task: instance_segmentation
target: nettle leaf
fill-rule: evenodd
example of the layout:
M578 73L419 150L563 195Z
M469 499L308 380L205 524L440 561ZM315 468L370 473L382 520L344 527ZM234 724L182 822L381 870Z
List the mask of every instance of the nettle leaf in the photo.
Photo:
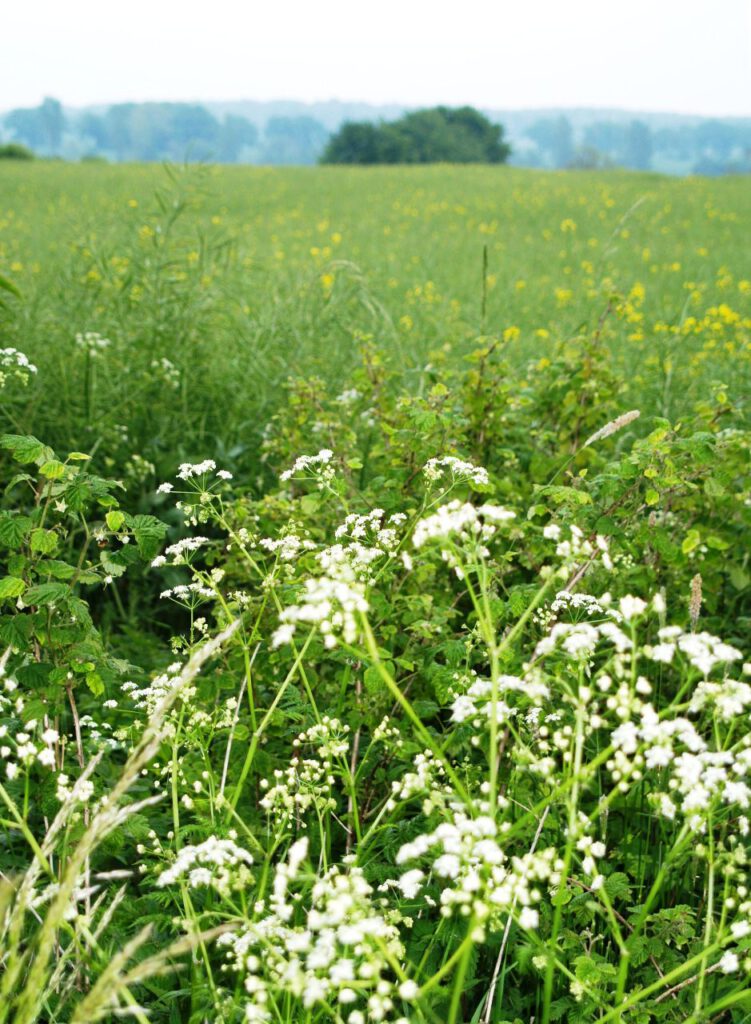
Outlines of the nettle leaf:
M66 472L66 468L65 464L55 459L51 459L40 466L40 473L48 479L53 480L62 478Z
M16 673L18 680L25 689L33 690L38 689L46 685L49 680L50 674L53 670L54 666L49 663L39 662L41 663L33 662L19 668Z
M15 461L23 464L30 463L43 464L54 459L54 451L32 435L21 435L5 434L0 436L0 447L10 451Z
M61 583L45 583L31 587L25 592L24 600L27 605L50 606L63 602L69 597L70 593L69 587Z
M17 549L21 547L33 524L30 517L3 511L0 515L0 544L12 549Z
M6 576L0 580L0 599L10 599L19 597L23 593L26 588L26 584L23 580L13 576Z
M13 615L0 617L0 640L2 644L20 650L28 644L33 628L31 616L14 614Z
M117 578L123 575L126 570L126 566L118 556L118 553L112 554L105 549L100 552L100 560L102 567L107 575L113 578Z
M44 554L53 554L57 548L58 544L58 539L55 531L37 528L32 531L31 535L30 544L32 552Z
M605 879L604 884L604 888L608 896L612 900L622 900L629 899L631 894L631 888L629 882L628 877L625 873L616 871Z
M63 561L46 559L39 562L36 566L36 571L39 576L49 575L56 579L63 580L71 579L76 573L76 568Z
M131 529L140 553L144 559L151 559L156 555L167 532L167 525L153 516L140 514L133 516L125 514L125 523Z

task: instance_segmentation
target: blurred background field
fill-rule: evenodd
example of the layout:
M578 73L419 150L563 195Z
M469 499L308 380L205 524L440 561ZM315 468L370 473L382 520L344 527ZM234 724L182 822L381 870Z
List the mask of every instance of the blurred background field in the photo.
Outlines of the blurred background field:
M497 340L520 375L569 346L594 336L608 350L613 369L622 379L624 406L675 419L722 387L738 399L750 393L751 270L747 261L751 195L744 178L678 179L635 173L543 172L497 167L323 168L175 167L14 162L0 168L0 270L19 290L20 298L6 292L0 315L5 343L19 347L39 366L38 380L3 404L0 429L34 433L56 447L105 452L109 467L147 490L182 458L217 457L232 469L256 472L264 426L285 398L288 377L314 374L345 390L363 340L372 340L399 371L400 385L417 394L430 386L436 358L459 364L483 336ZM100 340L75 338L90 331Z

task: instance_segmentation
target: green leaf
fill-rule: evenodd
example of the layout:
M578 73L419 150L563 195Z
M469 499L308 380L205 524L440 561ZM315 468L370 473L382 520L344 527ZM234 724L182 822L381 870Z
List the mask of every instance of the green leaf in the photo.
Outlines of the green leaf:
M32 521L29 517L8 512L0 513L0 544L12 549L20 548L32 526Z
M53 554L57 548L58 544L58 539L56 533L51 530L45 530L41 528L37 528L32 531L30 544L32 552L44 554Z
M65 580L73 578L76 574L76 568L68 563L60 560L49 559L45 559L36 564L36 570L39 576L49 575L56 579ZM78 577L81 579L82 573Z
M40 473L48 479L60 479L65 475L66 469L65 465L58 460L52 459L42 464L40 468Z
M80 452L73 452L68 455L68 459L71 461L86 461L91 459L90 455Z
M53 605L65 600L69 596L70 592L69 588L64 584L60 583L46 583L31 587L24 593L24 601L26 605L49 606Z
M300 500L301 510L307 515L314 515L318 510L320 506L320 501L318 495L312 494L304 495Z
M605 891L611 900L625 900L630 898L631 889L629 883L628 876L623 872L617 871L605 878L604 885Z
M645 497L645 501L647 505L651 506L658 505L660 496L658 491L652 488L651 488L646 491Z
M731 546L728 542L716 535L709 535L706 539L707 546L712 549L722 551L726 550Z
M730 569L729 574L730 580L734 588L738 590L744 590L751 582L751 577L745 572L741 566L737 565L733 565Z
M10 451L15 461L23 464L35 462L41 464L54 459L54 452L35 437L28 435L21 435L5 434L0 437L0 447Z
M113 578L117 578L123 575L126 571L126 567L122 560L118 557L119 553L110 553L105 549L100 552L100 562L106 574Z
M21 293L18 287L8 278L0 274L0 289L12 294L18 298L21 298Z
M13 576L6 576L0 580L0 599L5 599L16 598L24 592L26 585L23 580Z
M718 498L723 496L726 494L726 490L722 483L715 477L708 477L704 482L703 488L706 496Z
M686 535L682 543L681 547L683 554L689 554L698 547L701 541L700 532L696 529L690 529Z
M125 516L125 522L132 531L140 553L144 559L152 559L156 554L167 532L167 526L157 518L149 515L138 515L134 516Z
M119 511L109 511L105 517L107 526L111 531L116 532L120 530L125 521L125 516L123 512Z
M97 697L102 695L105 691L105 687L100 675L96 672L87 672L85 679L86 683L91 692Z

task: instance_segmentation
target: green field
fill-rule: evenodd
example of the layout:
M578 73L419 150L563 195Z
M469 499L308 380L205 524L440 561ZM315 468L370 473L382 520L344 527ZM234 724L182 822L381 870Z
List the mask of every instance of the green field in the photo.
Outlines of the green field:
M415 392L427 383L426 367L438 349L457 363L481 334L507 338L507 357L518 367L549 356L554 346L593 329L611 301L602 336L628 389L623 399L667 417L681 413L714 382L733 384L739 395L750 386L748 333L751 304L746 227L751 217L751 196L744 178L676 180L642 175L549 174L490 168L364 169L194 169L168 176L162 168L52 165L0 169L0 264L24 292L25 304L7 334L55 383L54 393L32 391L18 422L62 444L94 443L118 424L128 425L133 449L166 469L163 454L210 455L218 445L252 456L264 421L279 404L287 376L315 372L335 382L357 361L358 338L366 334L398 363L404 386ZM113 343L90 394L85 393L75 333L95 330ZM168 358L180 374L178 394L166 391L152 363ZM487 272L483 289L483 252L487 250Z
M455 167L345 169L173 168L7 161L0 169L0 1024L78 1024L134 1018L140 1024L528 1024L743 1024L751 1019L751 667L748 638L751 624L751 292L749 180Z

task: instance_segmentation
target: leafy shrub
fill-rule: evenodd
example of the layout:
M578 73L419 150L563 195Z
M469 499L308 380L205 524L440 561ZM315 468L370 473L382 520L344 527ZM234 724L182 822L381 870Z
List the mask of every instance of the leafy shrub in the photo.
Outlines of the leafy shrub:
M24 145L17 143L5 143L0 145L0 159L13 160L30 160L34 159L35 155L32 150Z

